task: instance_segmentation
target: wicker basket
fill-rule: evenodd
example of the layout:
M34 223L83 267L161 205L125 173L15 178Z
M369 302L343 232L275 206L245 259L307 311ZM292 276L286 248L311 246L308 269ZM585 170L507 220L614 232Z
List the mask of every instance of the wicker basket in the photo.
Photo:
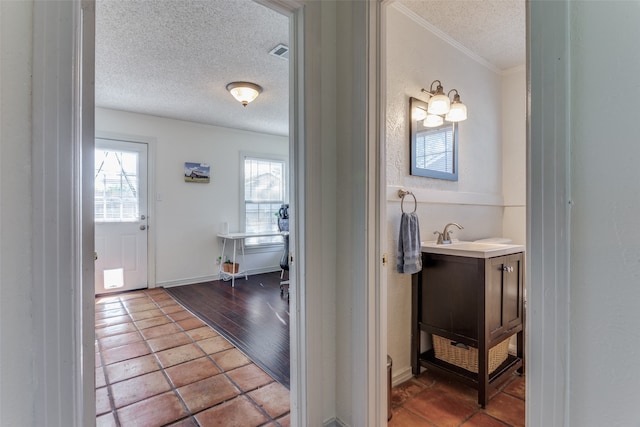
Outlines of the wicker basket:
M465 369L474 373L478 373L478 349L470 346L458 345L453 341L433 334L433 344L436 358ZM494 371L508 358L509 338L489 349L488 357L489 373Z

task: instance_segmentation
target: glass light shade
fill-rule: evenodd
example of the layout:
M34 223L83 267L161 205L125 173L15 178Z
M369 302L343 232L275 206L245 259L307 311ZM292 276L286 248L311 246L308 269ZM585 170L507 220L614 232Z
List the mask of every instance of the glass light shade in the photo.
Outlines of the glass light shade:
M428 108L427 112L430 114L441 115L448 113L450 108L450 101L449 97L443 94L438 94L431 97L428 104Z
M446 114L445 119L450 122L456 122L463 121L467 119L467 109L466 105L460 102L453 102L448 113Z
M428 127L436 127L441 126L444 122L443 117L438 115L428 114L426 118L423 123L423 126Z
M425 119L427 117L427 113L424 109L420 108L414 108L412 115L412 119L416 121L420 121Z
M244 106L256 99L259 94L261 93L262 89L261 87L255 84L247 82L232 82L234 83L229 83L226 87L229 92L233 95L235 99L242 103L243 107Z

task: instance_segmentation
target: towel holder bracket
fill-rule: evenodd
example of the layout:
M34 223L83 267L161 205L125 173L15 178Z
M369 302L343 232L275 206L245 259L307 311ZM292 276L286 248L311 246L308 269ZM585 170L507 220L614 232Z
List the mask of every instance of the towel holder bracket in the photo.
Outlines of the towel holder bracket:
M417 200L415 196L411 191L404 189L399 189L398 191L398 195L401 199L401 212L406 213L404 209L403 202L404 204L404 199L407 195L411 195L413 197L414 203L414 209L411 213L415 213L417 209Z

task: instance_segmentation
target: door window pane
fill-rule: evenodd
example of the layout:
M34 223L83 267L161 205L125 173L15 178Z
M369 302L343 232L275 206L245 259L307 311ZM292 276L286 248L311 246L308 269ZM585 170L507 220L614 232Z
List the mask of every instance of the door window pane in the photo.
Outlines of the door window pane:
M139 217L138 153L133 152L115 151L95 149L95 179L94 184L95 198L94 213L96 222L122 222L137 221Z

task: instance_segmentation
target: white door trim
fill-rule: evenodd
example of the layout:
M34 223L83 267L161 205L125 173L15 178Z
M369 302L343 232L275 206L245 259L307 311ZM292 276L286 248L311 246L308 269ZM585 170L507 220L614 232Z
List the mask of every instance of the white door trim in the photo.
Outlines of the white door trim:
M320 286L308 286L307 275L307 259L318 259L318 254L313 252L322 249L317 245L306 245L306 224L305 220L308 204L305 189L306 177L309 172L307 165L306 115L313 117L319 112L316 103L305 105L305 60L304 38L305 26L305 11L303 3L295 0L253 0L289 17L289 159L288 163L290 218L290 242L289 251L294 260L290 262L290 282L296 285L290 287L290 395L291 403L290 412L291 425L296 426L313 425L321 417L322 385L322 371L311 367L322 365L321 352L313 350L321 341L322 325L320 318L317 323L308 317L309 301L318 301L322 298ZM308 405L314 401L317 405Z
M528 101L527 154L527 272L526 355L527 387L526 424L532 426L569 426L569 319L570 255L570 79L569 2L527 1L527 97Z
M39 171L32 174L32 218L33 224L32 251L33 280L32 307L34 331L32 339L34 344L33 368L38 384L34 389L33 415L34 425L79 426L95 424L94 369L93 238L93 190L88 196L82 193L82 188L93 188L93 165L86 158L93 159L94 105L93 83L94 77L94 17L95 5L93 0L76 0L65 2L33 2L33 43L32 170Z
M384 125L385 104L384 87L383 25L384 9L383 1L367 2L366 15L366 37L367 47L366 84L367 124L366 131L367 157L366 162L367 188L366 217L367 221L366 256L367 271L365 281L368 297L365 317L356 321L365 321L364 327L369 329L367 349L367 370L368 398L366 402L367 425L383 427L387 425L387 377L386 373L387 347L386 267L381 263L385 249L386 223L386 181ZM356 323L354 330L366 330ZM352 355L357 360L358 354Z

